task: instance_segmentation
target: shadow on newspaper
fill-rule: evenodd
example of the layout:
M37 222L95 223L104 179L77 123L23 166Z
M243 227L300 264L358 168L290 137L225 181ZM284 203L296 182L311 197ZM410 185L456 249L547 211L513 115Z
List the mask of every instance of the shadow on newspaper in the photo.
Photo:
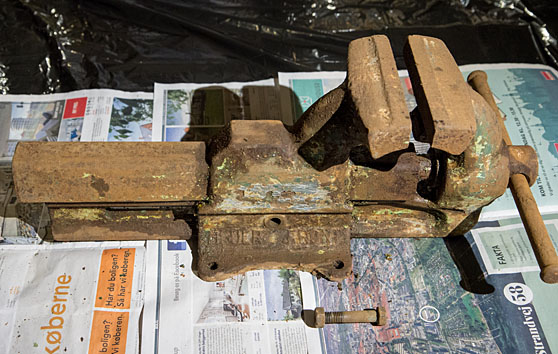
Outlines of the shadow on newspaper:
M299 116L302 112L299 99L290 88L282 86L279 91L275 86L260 86L248 85L236 90L216 85L197 89L190 93L185 90L168 90L163 121L164 141L203 141L208 143L210 139L218 134L231 120L281 120L287 125L292 125L294 116ZM281 112L279 94L290 96L293 107L290 112Z
M465 290L477 294L486 294L493 293L496 288L487 282L483 271L469 243L464 235L458 235L444 238L445 244L454 262L458 269L461 276L460 286Z

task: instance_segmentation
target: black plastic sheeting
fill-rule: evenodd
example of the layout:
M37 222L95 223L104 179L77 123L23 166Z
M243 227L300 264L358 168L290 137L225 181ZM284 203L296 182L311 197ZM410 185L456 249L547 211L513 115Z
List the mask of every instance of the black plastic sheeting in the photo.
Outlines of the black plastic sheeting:
M217 82L257 80L274 76L279 71L345 70L347 47L350 40L367 35L383 33L390 37L399 69L405 67L401 54L406 35L423 34L443 38L459 64L512 62L556 64L557 44L552 34L558 27L558 6L551 0L525 2L509 0L316 0L304 1L290 0L168 1L154 0L76 1L4 0L0 5L0 93L47 93L89 88L112 88L124 90L153 90L153 82Z

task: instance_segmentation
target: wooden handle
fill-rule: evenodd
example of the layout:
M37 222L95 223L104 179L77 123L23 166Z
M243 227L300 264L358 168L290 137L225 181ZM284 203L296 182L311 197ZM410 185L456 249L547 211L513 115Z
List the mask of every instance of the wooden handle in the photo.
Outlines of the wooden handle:
M541 271L540 276L543 281L547 283L558 283L558 256L545 226L537 205L525 176L520 174L515 174L510 177L510 181L509 185L517 207ZM484 98L498 116L504 140L507 145L512 145L512 143L501 116L488 83L486 73L482 71L474 71L469 75L467 80L471 87Z

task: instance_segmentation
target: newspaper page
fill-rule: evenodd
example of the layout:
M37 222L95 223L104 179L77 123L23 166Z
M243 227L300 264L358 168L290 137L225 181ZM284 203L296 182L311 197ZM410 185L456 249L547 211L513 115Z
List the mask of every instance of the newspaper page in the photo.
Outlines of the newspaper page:
M531 345L529 350L539 353L545 353L558 352L558 324L556 320L558 313L558 306L556 302L557 286L542 282L539 275L540 270L520 218L503 218L497 221L486 223L481 223L466 235L472 246L477 258L482 260L481 264L483 272L488 273L487 280L497 289L501 289L506 301L502 301L500 310L509 317L514 319L518 329L515 334ZM545 214L543 218L554 247L558 250L558 214Z
M488 76L488 81L500 110L505 119L505 124L513 144L520 145L529 145L535 148L539 159L539 175L535 184L531 189L541 212L546 213L558 212L558 198L554 191L558 183L558 121L556 114L558 110L558 72L549 66L539 65L522 65L500 64L498 65L487 65L465 66L460 68L465 76L474 70L484 70ZM480 220L493 220L503 217L518 216L511 193L508 189L506 194L484 209Z
M162 141L172 141L189 140L206 141L218 132L231 120L282 119L279 94L273 79L248 82L236 82L216 84L155 84L154 99L154 127L153 136Z
M283 115L287 118L283 121L288 124L293 123L301 116L303 112L325 94L339 86L345 79L347 73L339 71L333 71L330 72L285 73L281 72L278 75L278 84L280 89L281 107Z
M73 243L38 245L0 245L0 324L0 353L138 353L140 343L140 316L143 304L145 255L144 242L105 242L101 243Z
M308 328L301 319L303 305L302 300L301 277L312 277L292 270L263 270L247 272L222 281L214 282L203 282L191 271L192 254L186 241L148 241L147 248L146 301L143 315L142 332L142 353L305 353L317 353L319 334L317 330Z
M480 223L475 229L471 230L472 236L478 248L488 274L503 274L529 272L539 272L539 267L537 261L533 252L527 235L520 218L508 218L492 223ZM547 214L542 216L549 234L555 248L558 249L558 214Z
M192 254L187 242L151 241L147 245L147 292L143 320L142 353L316 353L319 348L319 332L306 326L301 319L303 294L300 284L300 279L311 275L289 270L267 270L253 271L219 282L203 282L191 271ZM276 119L291 124L290 118L282 114L278 90L273 79L252 82L211 84L155 84L153 138L165 141L196 140L206 140L218 132L233 119L253 120L260 119Z
M545 353L558 352L558 326L554 320L558 315L558 308L555 304L556 286L542 283L527 237L518 218L504 219L505 215L518 215L515 207L505 198L489 206L477 228L463 237L448 239L354 239L351 244L354 274L342 284L342 291L338 291L338 284L312 277L301 282L305 294L313 292L317 304L329 310L357 310L382 306L388 310L388 325L378 328L365 324L326 326L322 331L321 350L325 353L357 353L457 352L477 353L494 352L526 352ZM546 167L532 190L545 213L556 212L557 198L552 194L558 153L552 132L557 131L554 114L558 100L557 74L551 67L536 65L481 65L462 67L465 78L471 70L481 69L487 71L490 84L500 108L506 117L506 125L515 144L529 144L535 147L539 156L539 165ZM306 101L314 101L343 81L346 73L279 73L279 83L289 95L282 95L282 107L290 107L295 121L304 110ZM409 110L415 106L411 85L406 72L402 71L400 77ZM547 214L544 220L556 246L556 222L558 214Z
M12 156L17 142L22 141L151 141L151 129L153 110L153 94L144 92L128 92L106 89L95 89L45 95L0 95L0 125L3 129L0 138L2 157Z
M17 204L11 183L11 159L18 141L152 141L153 94L142 92L128 92L106 89L94 89L47 95L0 95L0 235L5 243L36 243L40 240L32 226L21 217L22 213L28 215L36 214L35 210L20 210L31 207Z

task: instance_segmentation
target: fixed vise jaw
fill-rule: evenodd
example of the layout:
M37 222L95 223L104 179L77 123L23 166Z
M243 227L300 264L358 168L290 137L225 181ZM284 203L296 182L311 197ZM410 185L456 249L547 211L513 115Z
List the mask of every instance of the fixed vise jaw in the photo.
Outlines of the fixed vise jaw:
M88 240L105 239L188 238L193 234L197 274L204 280L220 280L245 271L266 268L290 268L302 270L339 281L351 273L350 239L356 237L440 237L467 231L476 223L480 209L504 193L511 175L523 174L532 185L537 175L536 155L531 148L510 146L504 142L502 127L498 117L487 101L467 85L446 46L437 38L410 36L404 52L418 106L412 113L408 111L388 39L384 36L373 36L352 41L349 48L348 71L345 82L312 105L293 126L285 126L279 121L233 121L205 147L202 142L158 143L20 143L16 150L13 164L16 189L21 202L48 204L50 212L52 233L55 240L71 240L81 230L89 235ZM415 141L429 144L429 150L416 152ZM133 173L120 166L125 166L134 163Z

